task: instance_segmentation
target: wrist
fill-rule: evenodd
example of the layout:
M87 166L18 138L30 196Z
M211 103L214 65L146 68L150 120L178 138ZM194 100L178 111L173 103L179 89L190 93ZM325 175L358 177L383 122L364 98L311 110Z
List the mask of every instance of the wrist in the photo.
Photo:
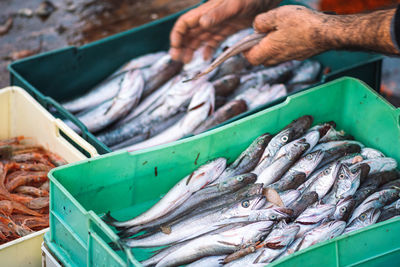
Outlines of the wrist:
M385 53L396 54L398 52L391 36L391 26L395 10L382 10L367 14L353 15L325 15L324 22L321 26L325 40L324 42L328 49L347 49L368 50Z

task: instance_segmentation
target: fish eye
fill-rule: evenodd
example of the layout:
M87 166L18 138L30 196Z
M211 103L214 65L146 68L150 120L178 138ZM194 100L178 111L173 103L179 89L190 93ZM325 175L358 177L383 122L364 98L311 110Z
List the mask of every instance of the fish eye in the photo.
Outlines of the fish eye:
M345 207L341 207L340 210L340 212L344 213L345 211L346 213L347 208Z
M330 169L328 168L326 169L322 172L326 175L328 175L330 173Z
M367 217L365 213L363 213L359 216L360 220L364 221L366 218Z
M345 177L346 176L342 173L338 176L340 180L341 179L344 179Z
M242 201L241 205L243 206L241 207L247 208L251 205L250 204L248 200L244 200L246 201Z
M312 155L311 154L307 154L306 157L307 160L311 160L312 159Z
M271 220L274 220L278 217L274 214L272 214L270 217Z
M288 141L288 136L284 135L286 136L282 136L281 139L281 141L286 142Z
M236 178L237 182L238 180L239 182L243 180L243 178L244 177L240 176Z

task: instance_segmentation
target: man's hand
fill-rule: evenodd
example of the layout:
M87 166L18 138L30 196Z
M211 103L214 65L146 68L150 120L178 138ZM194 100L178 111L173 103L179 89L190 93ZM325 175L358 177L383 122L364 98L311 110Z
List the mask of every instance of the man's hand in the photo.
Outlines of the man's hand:
M266 37L260 41L260 43L244 53L249 62L254 65L264 64L265 65L274 65L286 61L295 59L302 60L331 49L354 50L365 50L387 54L400 55L391 38L391 23L396 9L381 10L366 14L348 15L329 15L319 12L311 10L301 6L283 6L259 15L255 19L253 25L254 29L258 32L267 33Z
M204 53L205 58L209 58L213 52L224 39L230 35L240 30L250 26L255 16L261 12L266 11L275 7L279 4L281 0L210 0L204 4L186 13L179 18L175 24L171 32L170 37L171 46L170 53L173 59L182 61L186 63L190 61L194 51L202 45L206 46Z
M314 55L322 52L328 49L328 46L324 43L323 34L321 27L324 23L324 20L327 15L319 12L313 11L302 6L283 6L262 14L256 17L253 24L255 31L260 32L267 33L266 37L260 41L260 43L244 53L249 62L254 65L264 64L265 65L273 65L285 61L294 59L303 60Z

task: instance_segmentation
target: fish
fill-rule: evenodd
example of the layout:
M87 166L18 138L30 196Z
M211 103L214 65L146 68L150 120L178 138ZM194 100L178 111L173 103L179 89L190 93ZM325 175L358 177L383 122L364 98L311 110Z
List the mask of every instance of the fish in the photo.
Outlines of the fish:
M378 191L372 194L363 201L360 205L356 207L349 219L348 221L348 225L350 225L353 220L354 220L362 214L367 211L371 209L379 209L386 205L391 203L398 199L400 196L399 192L400 192L399 188L395 189L386 189Z
M132 120L121 127L108 131L96 136L100 141L109 146L113 146L126 140L149 131L157 124L172 116L184 111L189 104L193 96L199 88L201 86L206 82L202 80L200 80L193 82L184 84L177 82L172 85L171 86L164 95L156 100L155 104L151 105L141 116Z
M213 57L214 58L218 57L221 54L227 49L243 39L244 38L253 33L254 33L254 29L251 27L250 27L239 31L229 36L219 45L214 54Z
M123 65L110 76L110 78L127 72L134 69L141 69L150 67L157 62L160 58L164 57L168 53L165 51L160 51L158 52L145 54L133 59L129 61Z
M395 159L387 157L379 157L377 158L363 160L362 162L352 165L352 169L356 168L361 164L368 164L370 167L369 175L374 174L379 172L390 171L391 171L397 168L397 163Z
M241 100L232 100L225 104L217 110L202 123L197 127L193 133L194 135L199 134L208 130L244 112L248 110L247 105L245 101Z
M330 221L324 223L305 234L303 239L299 245L298 251L309 247L321 242L332 239L342 234L345 229L346 225L347 224L343 221Z
M229 255L224 259L224 263L229 263L225 266L245 266L257 263L268 263L272 261L277 257L285 250L288 245L292 243L294 239L296 234L299 230L299 226L292 224L287 224L282 221L272 230L263 242L256 246L256 250L252 253L245 256L237 259L237 254L242 254L239 256L243 256L243 254L239 252Z
M289 85L304 83L312 83L316 81L319 74L321 70L321 65L318 61L312 60L306 60L302 62L300 66L292 71L292 76L287 83Z
M341 165L341 168L338 173L337 177L331 190L322 200L323 203L330 203L336 205L340 199L343 199L349 196L353 196L360 185L360 181L361 169L356 170L355 172L351 172L349 167L345 165Z
M331 147L333 148L325 149L327 150L322 149L323 152L324 150L324 157L321 161L319 166L323 166L332 162L340 159L353 161L354 160L354 156L358 156L357 152L358 153L360 152L361 148L358 144L342 144L342 145ZM360 160L361 159L363 158L359 156Z
M396 172L397 171L386 171L382 172L378 172L370 175L368 175L367 179L363 182L361 187L365 187L373 185L375 185L378 187L390 182L396 180L398 176Z
M303 137L302 139L298 139L282 147L276 154L280 156L274 160L269 166L260 173L256 182L259 183L263 183L265 187L273 183L282 177L282 176L300 157L309 147L309 144L304 141L306 141Z
M288 207L290 208L293 203L299 198L301 194L299 191L295 190L286 190L286 191L279 193L281 199L284 207Z
M118 92L114 98L105 102L91 110L86 111L82 114L78 114L77 117L87 128L90 132L94 133L103 129L125 115L138 104L142 94L144 86L144 80L140 70L134 70L127 73L121 83L121 86ZM66 122L76 131L80 130L73 124Z
M299 138L311 125L313 120L312 116L306 115L294 120L282 130L272 138L270 142L266 148L259 162L256 167L252 172L258 175L266 168L271 164L274 157L280 148L297 138Z
M259 41L265 37L265 33L254 33L250 35L237 42L237 43L232 46L228 48L217 57L206 69L201 72L197 74L192 78L186 81L196 80L205 75L209 73L215 69L225 61L229 58L239 54L242 52L247 50L259 43Z
M391 204L384 206L381 210L380 209L381 213L377 221L375 222L378 222L385 221L394 217L400 215L400 200L396 200Z
M222 77L218 79L213 81L212 83L214 87L216 96L220 96L227 97L237 88L240 83L240 77L237 75L233 74L229 74L229 75L222 76Z
M205 266L210 267L221 267L222 265L221 261L222 262L226 255L220 255L216 256L211 256L202 258L192 263L186 265L186 267L201 267Z
M221 77L232 74L243 74L247 69L251 67L251 65L243 55L239 54L229 58L219 66L218 70L216 74L216 78Z
M121 239L122 244L127 247L155 247L169 245L173 243L180 242L190 239L215 230L228 223L243 222L247 221L246 215L252 210L261 208L265 203L262 197L258 197L242 200L231 205L226 206L222 209L215 210L211 210L201 213L169 226L170 230L167 234L162 231L157 232L148 236L135 238L129 238Z
M306 193L314 191L318 194L319 199L322 199L329 191L333 185L337 177L337 175L342 165L343 164L341 164L337 162L333 162L323 169L323 171L317 175L314 181L313 181L304 189L303 194Z
M172 60L170 55L166 54L158 59L148 70L149 73L143 90L143 98L145 98L151 94L170 79L181 71L183 64L182 62Z
M234 176L251 171L255 167L263 153L266 147L269 143L273 137L269 133L265 133L255 139L238 157L234 162L227 167L221 175L216 182L222 182L229 177Z
M362 143L354 140L341 140L339 141L333 141L322 143L320 143L314 147L312 151L320 150L324 150L324 151L339 147L346 145L358 145L360 148L361 149L365 147ZM357 152L352 152L355 153Z
M151 208L135 218L125 221L118 222L112 221L107 223L113 226L118 227L127 227L146 223L161 217L177 207L187 200L191 195L213 181L222 173L226 166L226 158L217 158L203 165L189 175L185 177L172 188L168 192L166 195Z
M249 184L256 182L256 175L249 173L247 173L232 177L220 184L216 184L212 186L208 186L196 192L188 199L175 209L171 211L165 215L159 218L155 221L145 224L137 225L126 230L118 234L123 237L127 237L137 233L145 229L159 227L172 221L180 216L191 212L204 203L207 203L217 198L227 194L235 192ZM235 198L232 195L229 196L233 199Z
M315 192L311 192L304 194L299 198L295 201L288 205L286 206L293 210L292 218L298 218L300 214L301 214L310 206L318 201L318 194ZM295 190L295 191L300 195L300 191Z
M361 154L364 158L365 159L371 159L380 158L384 158L385 156L382 152L372 148L366 147L361 150Z
M330 217L334 220L348 221L348 217L349 217L355 206L355 200L351 197L353 196L349 196L342 199L341 199L337 202L334 214Z
M281 84L275 84L271 86L270 84L266 84L258 89L250 89L235 97L236 100L244 100L250 110L262 106L287 95L287 91L285 85Z
M226 230L223 228L191 240L176 250L175 250L158 262L156 266L177 266L190 263L201 258L201 257L225 254L231 253L243 246L260 240L272 228L273 222L269 221L262 221L249 224L242 223L232 226L231 224Z
M238 96L244 94L246 95L246 91L252 90L256 92L260 90L263 85L270 84L275 84L284 83L290 75L292 70L298 67L301 63L300 61L292 60L293 61L288 61L269 68L264 68L249 73L241 76L240 80L240 84L231 97L233 98Z
M376 223L381 213L382 212L378 209L372 208L370 209L365 211L354 218L352 220L346 227L344 234L350 233L351 232L365 227L373 224Z
M281 179L274 183L268 186L280 192L285 191L291 189L295 189L300 186L304 182L320 163L324 156L324 152L320 150L307 154L301 158L283 175Z
M330 127L329 129L323 137L322 136L319 142L322 143L337 141L354 140L354 137L345 133L344 131L337 131L334 127Z
M300 228L296 236L296 238L302 237L307 232L317 227L322 223L327 221L330 216L335 212L336 206L331 204L319 204L312 206L310 206L303 211L294 221Z
M128 151L133 151L147 148L163 144L177 140L190 134L203 122L214 112L215 98L215 94L214 89L211 83L206 83L201 87L200 87L193 97L188 107L186 115L180 120L175 124L164 131L153 137L145 141L123 148Z

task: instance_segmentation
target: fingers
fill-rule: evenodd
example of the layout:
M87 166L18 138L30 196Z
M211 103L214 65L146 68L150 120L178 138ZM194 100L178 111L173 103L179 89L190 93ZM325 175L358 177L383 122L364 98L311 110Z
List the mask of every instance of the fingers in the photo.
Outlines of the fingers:
M271 11L258 15L254 20L253 24L253 28L258 32L267 32L275 30L277 25L277 11L275 10L271 10Z
M275 46L272 41L273 35L275 33L270 33L264 38L260 41L260 43L253 47L249 50L245 52L244 51L244 55L247 59L252 65L259 65L265 62L274 58L278 55L279 51L275 47Z
M202 16L200 18L199 23L204 29L208 29L228 19L237 14L240 10L240 5L241 5L240 1L221 1L219 4L211 9L206 13Z

